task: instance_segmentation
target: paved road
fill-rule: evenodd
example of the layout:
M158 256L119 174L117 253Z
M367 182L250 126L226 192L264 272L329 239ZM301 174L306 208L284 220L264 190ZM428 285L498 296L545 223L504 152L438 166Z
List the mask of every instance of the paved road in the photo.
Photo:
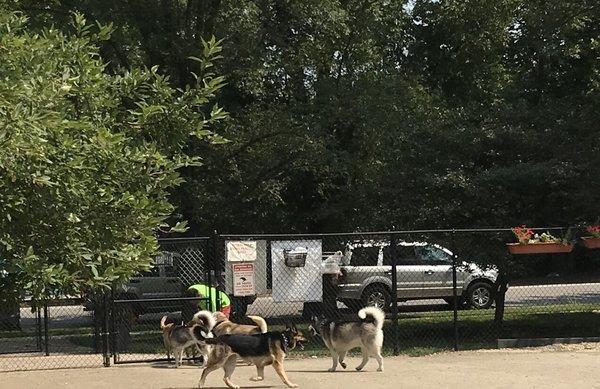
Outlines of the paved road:
M510 287L506 296L506 305L511 306L551 305L568 304L600 304L600 283L588 283L584 284L560 284ZM248 314L254 314L268 317L274 315L298 315L302 308L303 303L274 303L271 297L258 298L248 310ZM400 303L399 308L400 312L405 311L421 311L451 309L443 300L436 299L434 300L416 300ZM339 308L345 307L342 303L338 303Z
M563 304L600 304L600 283L587 283L583 284L560 284L510 287L507 293L506 304L512 306L552 305ZM51 319L49 323L51 328L56 328L90 326L92 322L92 313L83 311L82 306L49 307L49 315ZM248 309L248 314L266 317L290 316L299 315L303 307L303 302L274 302L272 297L259 297ZM400 312L407 311L413 312L418 311L438 310L450 309L442 300L421 300L400 303L399 308ZM21 309L21 320L23 328L31 328L35 326L35 317L29 309ZM140 322L156 322L161 317L160 313L140 316ZM344 308L344 304L338 303L339 308Z

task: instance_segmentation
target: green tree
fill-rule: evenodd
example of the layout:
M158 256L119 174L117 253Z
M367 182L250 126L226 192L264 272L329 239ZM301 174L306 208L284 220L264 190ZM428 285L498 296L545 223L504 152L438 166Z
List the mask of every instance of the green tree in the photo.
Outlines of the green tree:
M169 221L174 206L169 202L169 192L183 181L179 171L182 167L197 166L200 160L185 153L185 146L190 136L208 143L223 143L223 139L208 129L226 116L222 109L210 103L223 84L223 78L211 73L212 62L220 53L219 43L214 38L204 43L201 58L189 59L197 75L193 85L177 90L157 68L133 68L111 75L105 72L106 64L99 55L98 44L110 38L111 26L91 27L79 13L74 16L71 34L50 27L39 33L27 31L27 19L14 13L3 13L0 22L0 206L0 271L8 271L13 289L30 294L37 300L59 294L75 294L86 288L106 288L150 267L157 248L157 233L183 230L186 223Z

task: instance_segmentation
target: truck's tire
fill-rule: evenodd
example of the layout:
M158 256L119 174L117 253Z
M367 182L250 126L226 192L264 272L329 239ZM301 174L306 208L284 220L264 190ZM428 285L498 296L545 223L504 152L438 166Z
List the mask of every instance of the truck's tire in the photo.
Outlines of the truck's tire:
M468 305L476 309L485 309L490 308L494 301L494 296L493 287L489 282L478 281L470 285L467 291L466 298Z
M363 307L371 306L375 306L384 310L389 310L391 303L391 295L388 289L384 285L378 284L373 284L375 285L368 286L363 292L361 300Z

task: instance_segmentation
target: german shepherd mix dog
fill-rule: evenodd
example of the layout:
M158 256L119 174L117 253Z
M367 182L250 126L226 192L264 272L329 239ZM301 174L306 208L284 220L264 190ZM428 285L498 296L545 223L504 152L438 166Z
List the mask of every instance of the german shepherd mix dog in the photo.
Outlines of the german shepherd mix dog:
M211 331L215 324L215 319L210 311L199 311L194 316L192 321L185 325L176 325L173 323L166 324L167 316L163 316L161 320L160 327L163 332L163 339L168 353L173 352L176 367L180 366L184 350L191 346L195 347L199 350L201 355L206 355L207 351L202 349L202 345L198 342L212 336ZM205 356L204 361L207 361Z
M216 337L227 334L245 334L249 335L263 333L267 333L267 323L261 316L246 316L257 325L238 324L229 320L226 315L221 312L215 312L214 315L216 323L212 330L213 333Z
M238 334L230 334L211 339L207 339L203 342L209 346L207 364L198 383L201 389L209 373L220 368L224 369L224 382L230 388L235 389L240 387L231 382L231 377L235 369L238 356L245 361L256 364L258 375L250 379L254 381L262 381L264 377L264 367L272 364L275 370L284 383L291 388L298 386L290 382L283 367L283 362L287 352L297 346L301 347L301 343L306 341L302 333L293 326L287 326L284 332L270 332L252 335Z
M323 320L313 317L313 324L309 328L314 334L320 336L331 353L333 364L329 371L332 372L336 370L338 361L344 370L346 366L344 359L348 350L355 348L360 347L362 352L363 360L355 369L361 371L371 356L375 358L379 364L378 371L383 371L383 359L381 355L381 350L384 336L382 329L385 318L385 314L381 309L374 307L367 307L362 309L357 313L361 321L343 322L327 320Z

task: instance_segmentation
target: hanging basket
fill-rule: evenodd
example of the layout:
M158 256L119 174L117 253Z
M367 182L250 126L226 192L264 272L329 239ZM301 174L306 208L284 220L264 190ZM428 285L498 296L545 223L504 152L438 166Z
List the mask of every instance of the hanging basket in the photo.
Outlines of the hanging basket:
M585 247L589 249L596 249L600 248L600 237L582 237L582 241Z
M511 243L507 244L508 250L511 254L519 255L530 254L560 253L567 253L571 252L573 248L573 244L547 243L541 242L539 243L528 243L530 244Z
M304 267L305 265L308 252L308 249L303 247L298 247L293 250L285 249L283 250L284 262L287 267Z

